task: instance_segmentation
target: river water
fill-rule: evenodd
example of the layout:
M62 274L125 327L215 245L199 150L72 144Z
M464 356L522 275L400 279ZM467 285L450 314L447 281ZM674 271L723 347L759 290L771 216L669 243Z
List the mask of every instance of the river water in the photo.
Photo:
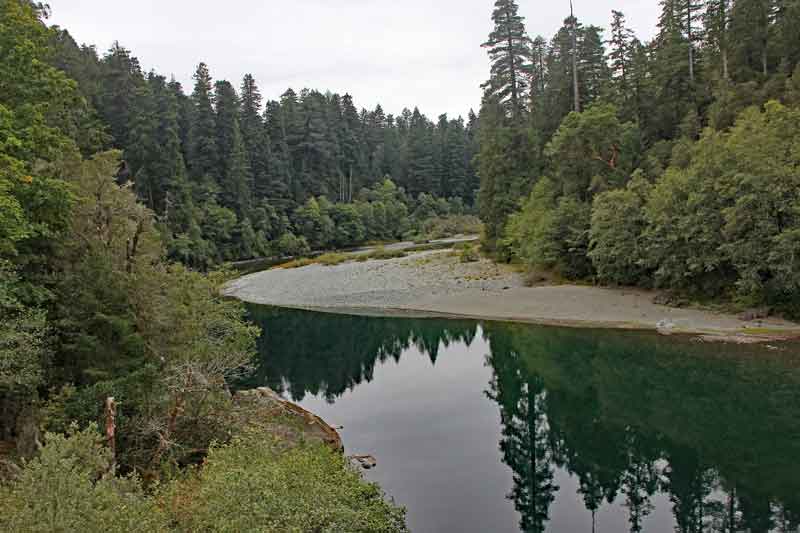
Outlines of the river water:
M250 318L264 328L257 371L245 386L270 386L341 429L348 453L374 455L379 466L365 475L407 510L410 530L423 533L609 532L800 532L800 346L749 347L701 344L685 339L644 333L550 328L515 324L441 320L355 317L251 306Z

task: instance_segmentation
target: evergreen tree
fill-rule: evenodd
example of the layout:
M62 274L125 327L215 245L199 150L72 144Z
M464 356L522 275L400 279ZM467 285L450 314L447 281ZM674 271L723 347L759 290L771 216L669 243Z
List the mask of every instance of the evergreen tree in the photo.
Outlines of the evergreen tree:
M623 109L627 109L633 97L631 74L635 39L633 31L626 26L625 16L621 11L612 10L611 38L608 42L610 48L608 56L615 97L619 106Z
M677 0L675 9L680 12L680 21L683 33L687 44L688 52L688 65L689 79L690 83L695 83L695 52L696 44L702 41L702 27L700 23L703 15L705 5L707 0Z
M730 80L729 57L730 42L729 38L731 15L731 0L707 0L707 4L704 19L705 36L709 59L719 68L718 73L724 81Z
M482 46L487 49L492 64L490 80L483 85L487 97L492 97L504 105L515 120L520 119L525 107L531 69L531 41L525 30L524 19L518 12L519 8L515 0L496 0L492 17L495 27L488 39Z
M598 99L605 91L610 79L610 74L602 38L602 29L595 26L588 26L583 29L579 43L579 81L581 88L580 95L581 109L585 109Z
M293 178L293 172L291 156L288 145L285 123L284 111L278 101L269 101L266 105L264 117L266 136L269 141L269 157L267 182L264 187L266 197L270 198L273 202L284 203L289 201Z
M408 156L409 160L408 175L406 182L406 190L412 197L416 197L420 194L427 192L435 191L438 185L436 181L436 172L433 149L433 128L428 119L421 114L419 110L415 108L409 125L408 148Z
M195 82L195 87L191 98L193 109L189 134L188 160L191 179L197 184L209 185L215 183L219 178L220 161L217 144L216 119L213 104L212 86L209 71L205 63L200 63L194 76Z
M270 141L262 115L262 97L252 75L248 74L243 79L241 90L241 102L239 120L240 129L247 156L247 163L251 171L252 181L249 187L253 192L255 198L266 198L269 193L269 165L270 155L269 151Z
M772 25L775 13L775 0L735 0L731 14L731 35L735 36L733 51L735 72L734 76L737 81L747 81L760 77L764 79L769 75L774 33Z
M122 148L128 145L128 132L130 131L132 118L135 112L135 101L140 90L144 85L144 79L138 59L132 56L130 51L122 47L119 43L115 42L103 59L101 68L103 72L98 102L100 114L104 121L108 125L116 147Z

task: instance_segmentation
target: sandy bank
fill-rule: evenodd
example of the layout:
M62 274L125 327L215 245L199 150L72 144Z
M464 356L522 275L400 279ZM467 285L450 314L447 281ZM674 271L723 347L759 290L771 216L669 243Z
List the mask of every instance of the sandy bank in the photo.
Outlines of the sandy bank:
M702 310L672 308L652 303L656 292L567 285L526 288L521 276L506 267L486 261L464 264L448 250L416 254L400 259L362 263L347 263L333 267L316 265L292 270L275 269L247 276L231 283L226 290L227 294L252 303L330 311L381 315L398 314L417 316L438 316L511 321L567 326L633 329L656 329L664 333L689 333L702 335L711 340L727 340L746 342L800 336L800 325L775 319L745 323L736 317Z

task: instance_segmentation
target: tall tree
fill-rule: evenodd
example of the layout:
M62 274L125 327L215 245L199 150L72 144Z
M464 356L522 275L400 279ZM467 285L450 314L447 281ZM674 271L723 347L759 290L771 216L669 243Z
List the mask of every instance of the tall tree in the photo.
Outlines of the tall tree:
M578 24L577 19L574 14L574 9L572 0L570 0L570 12L569 23L571 31L571 45L573 85L573 111L580 113L581 111L581 102L579 78L578 53Z
M512 117L516 120L520 118L524 108L531 70L531 40L525 31L524 18L517 13L519 9L515 0L496 0L492 18L495 26L488 39L482 46L487 49L492 64L490 80L483 84L487 97L493 97L507 107Z
M269 146L270 140L262 116L262 97L254 79L252 75L247 74L243 80L241 88L241 102L239 120L240 128L245 147L248 165L251 170L252 183L250 187L256 197L263 198L268 195L269 153Z
M622 106L628 103L631 97L630 82L632 55L635 37L633 31L627 27L625 16L621 11L612 10L611 37L608 43L610 47L608 58L615 92Z
M704 23L706 42L711 56L718 59L721 72L722 79L726 81L730 79L729 63L729 35L731 16L731 0L707 0L706 10L704 16Z
M695 45L702 40L702 27L700 23L702 18L706 0L677 0L676 8L680 11L680 22L688 47L688 67L690 84L695 82Z
M219 179L217 175L219 168L219 157L217 145L216 120L213 104L213 98L211 77L206 63L200 63L194 76L195 86L191 98L193 106L193 115L189 134L188 163L191 177L195 183L209 184L214 183Z
M130 51L115 42L103 59L102 64L103 75L99 101L99 111L103 119L109 126L116 147L123 148L127 145L132 118L135 111L133 106L139 90L144 86L144 77L138 59L132 56Z

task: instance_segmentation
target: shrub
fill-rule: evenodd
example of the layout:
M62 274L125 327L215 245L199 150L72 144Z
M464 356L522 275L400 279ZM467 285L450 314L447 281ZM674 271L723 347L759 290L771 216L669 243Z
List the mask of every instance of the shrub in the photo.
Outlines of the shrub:
M450 237L457 235L473 235L480 234L482 230L482 223L478 218L472 215L453 215L451 216L429 218L423 222L421 230L424 236L428 239L440 239Z
M335 266L343 263L349 260L350 258L348 255L339 253L326 253L316 258L315 262L327 266Z
M32 532L36 531L61 532L75 531L125 533L135 531L161 532L169 530L166 516L151 497L146 496L137 477L117 478L111 472L111 453L99 443L100 435L93 424L87 430L80 432L73 428L67 436L48 434L40 456L27 464L20 475L6 486L0 486L0 531Z
M461 263L471 263L480 261L480 256L477 250L474 246L466 246L461 249L459 256Z
M605 283L628 285L646 282L648 270L643 266L647 255L643 241L643 234L646 228L646 220L644 214L644 206L650 186L643 178L635 178L626 189L605 192L595 198L592 213L590 237L591 242L589 255L601 281Z
M188 478L175 483L170 492L171 511L180 531L234 531L315 532L389 533L407 531L404 521L404 511L387 502L376 485L363 481L358 473L348 466L344 457L324 446L303 445L287 450L285 443L253 430L234 440L231 445L212 449L204 468Z

